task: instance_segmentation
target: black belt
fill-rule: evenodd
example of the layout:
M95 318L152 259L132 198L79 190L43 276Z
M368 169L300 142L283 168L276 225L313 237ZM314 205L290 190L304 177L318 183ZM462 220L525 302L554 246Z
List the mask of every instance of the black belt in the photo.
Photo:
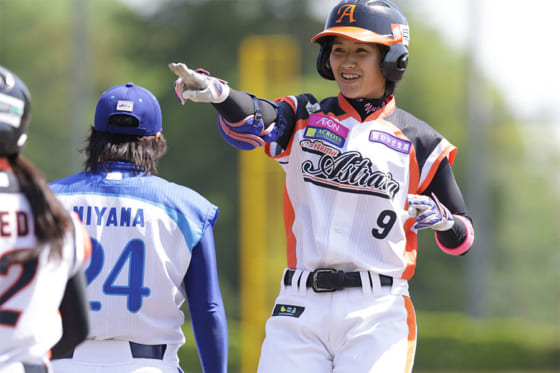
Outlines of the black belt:
M133 342L129 342L131 354L132 354L133 358L142 358L163 360L164 355L167 347L168 346L164 344L158 345L146 345ZM64 358L73 358L74 350L69 354Z
M48 369L44 365L34 364L22 363L24 370L25 373L48 373Z
M310 273L308 277L307 276L306 286L311 288L316 292L331 292L350 287L362 287L360 272L346 272L330 268L320 268ZM392 286L393 282L393 278L385 275L379 274L380 282L382 286ZM291 285L293 276L295 272L294 270L288 269L285 274L284 279L284 285ZM371 277L370 278L370 282L372 282Z
M164 354L166 350L167 345L163 344L159 345L145 345L132 342L129 342L131 351L133 358L142 358L163 360Z

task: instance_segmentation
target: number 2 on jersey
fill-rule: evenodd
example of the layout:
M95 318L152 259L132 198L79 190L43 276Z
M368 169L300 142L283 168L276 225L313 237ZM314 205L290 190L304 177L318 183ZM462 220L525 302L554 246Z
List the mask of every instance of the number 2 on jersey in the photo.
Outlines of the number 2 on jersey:
M127 243L121 254L105 280L102 287L104 294L116 296L127 296L127 307L129 311L135 313L139 311L142 305L143 297L150 296L150 289L143 286L145 263L145 246L143 241L138 239L133 239ZM102 270L105 260L105 252L100 242L92 238L92 250L90 263L86 271L86 277L88 286L95 280ZM128 262L128 282L127 286L119 285L115 285L119 275L126 267ZM90 307L92 311L100 311L103 305L98 301L90 301Z
M0 325L15 327L22 312L21 310L7 309L3 309L2 306L6 301L16 295L21 290L27 286L34 278L38 265L38 259L34 258L23 263L10 263L11 255L17 255L17 252L13 251L0 256L0 276L4 276L8 274L9 269L17 266L21 266L21 271L18 277L13 280L6 290L0 293Z

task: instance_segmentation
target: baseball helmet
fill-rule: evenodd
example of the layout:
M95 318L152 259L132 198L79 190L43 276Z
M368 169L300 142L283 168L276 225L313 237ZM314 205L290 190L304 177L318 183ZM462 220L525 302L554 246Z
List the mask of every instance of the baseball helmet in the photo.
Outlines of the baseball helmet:
M409 29L407 19L397 6L387 0L343 0L331 10L326 22L324 30L313 37L311 41L319 43L321 47L317 59L317 70L322 77L334 81L334 76L329 63L329 57L332 45L332 41L335 36L339 36L359 42L380 44L386 46L386 51L380 62L381 72L388 81L396 82L402 79L408 64Z
M10 156L20 152L27 140L27 131L31 119L30 94L25 84L13 73L0 65L0 157Z

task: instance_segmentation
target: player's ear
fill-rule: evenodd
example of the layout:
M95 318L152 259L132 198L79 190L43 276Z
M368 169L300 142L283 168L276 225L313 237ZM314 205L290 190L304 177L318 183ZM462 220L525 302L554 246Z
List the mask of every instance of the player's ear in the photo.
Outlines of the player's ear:
M155 135L155 141L158 142L161 137L161 132L157 132Z

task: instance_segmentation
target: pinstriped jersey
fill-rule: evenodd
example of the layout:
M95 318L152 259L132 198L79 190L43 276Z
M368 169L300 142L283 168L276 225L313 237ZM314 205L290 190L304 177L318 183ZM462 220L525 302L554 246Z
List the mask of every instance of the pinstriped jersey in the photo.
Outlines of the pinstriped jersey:
M49 260L49 249L43 248L38 257L21 264L7 264L11 255L20 251L35 248L37 241L34 231L34 223L31 208L25 196L19 193L0 193L0 366L18 362L40 363L45 361L49 350L62 337L62 326L59 308L68 281L84 264L90 253L89 239L77 217L72 213L73 232L69 232L64 244L60 261L55 257Z
M184 315L180 309L185 297L182 285L191 260L192 250L200 241L207 227L214 225L219 209L195 191L153 175L145 175L133 173L134 165L122 162L111 162L108 172L90 173L82 172L51 183L51 187L67 208L72 209L80 216L92 239L92 254L86 272L91 324L90 339L98 340L111 339L124 340L147 344L184 344L184 337L181 327L184 321Z
M416 232L412 227L414 222L407 214L407 195L420 193L428 187L442 159L447 157L451 165L457 149L429 125L395 106L394 97L382 108L372 113L362 122L358 113L343 96L327 98L319 104L313 95L306 94L278 99L289 104L295 114L295 127L285 150L276 143L266 143L265 152L279 163L286 173L284 201L284 214L287 236L288 266L293 269L313 270L318 268L329 267L347 271L368 270L397 278L410 279L414 273L417 253Z

